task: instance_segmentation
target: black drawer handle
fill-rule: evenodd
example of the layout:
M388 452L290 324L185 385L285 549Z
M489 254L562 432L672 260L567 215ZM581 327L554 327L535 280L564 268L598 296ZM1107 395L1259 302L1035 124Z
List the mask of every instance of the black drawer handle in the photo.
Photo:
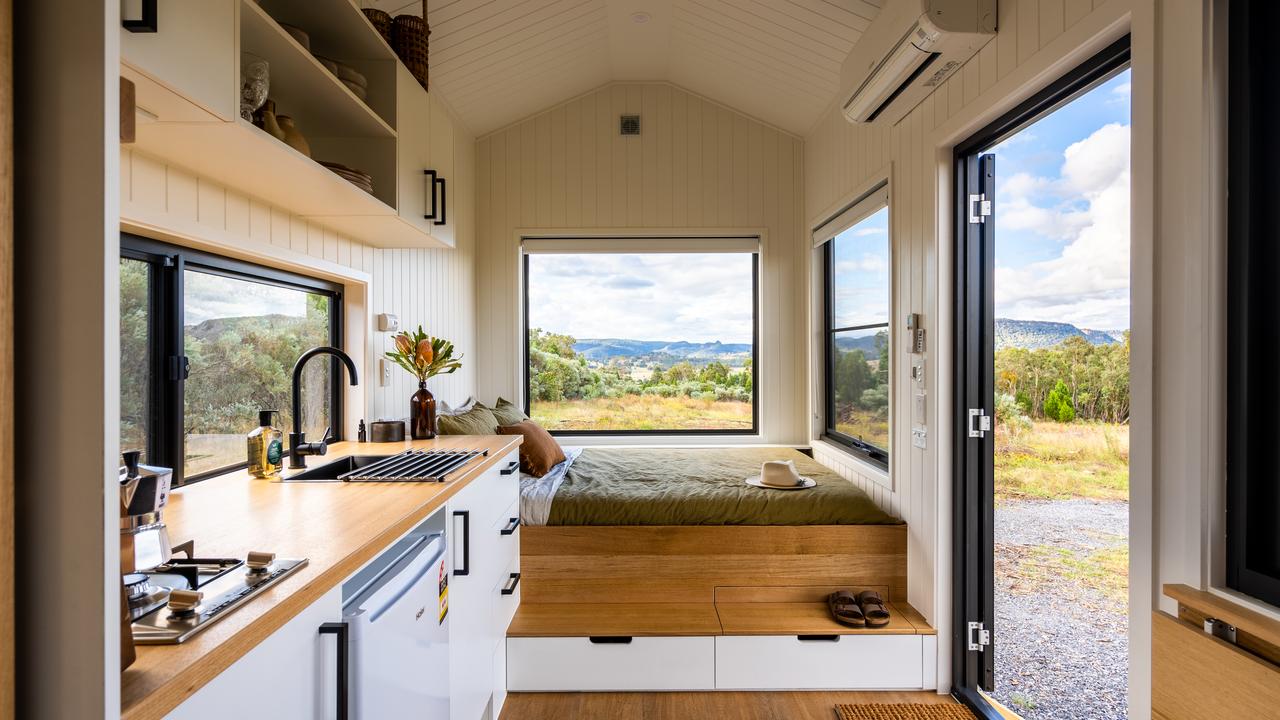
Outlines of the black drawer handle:
M506 476L513 474L518 470L519 466L519 461L512 461L505 468L500 471L500 475Z
M521 579L521 573L517 572L515 573L511 573L508 582L501 590L501 594L505 596L509 595L513 595Z
M338 720L347 720L349 712L349 627L347 622L326 622L320 626L319 633L323 635L331 634L336 636L338 648L336 667L337 678L336 699Z
M460 540L463 558L463 567L459 568L455 566L453 573L456 576L464 576L469 575L470 566L469 545L469 511L453 511L453 517L462 519L462 532Z
M839 642L840 636L836 634L802 634L796 636L798 641L805 642Z
M513 535L521 525L520 519L517 517L510 518L510 519L508 524L500 530L500 535L505 536Z
M590 636L588 641L594 644L631 644L633 638L630 636Z

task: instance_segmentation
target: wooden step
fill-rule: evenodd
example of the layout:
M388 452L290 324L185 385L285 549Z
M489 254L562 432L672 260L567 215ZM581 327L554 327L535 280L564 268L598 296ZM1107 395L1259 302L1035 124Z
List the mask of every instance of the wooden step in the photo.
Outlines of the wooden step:
M916 611L908 604L886 603L890 613L890 622L882 627L850 627L832 620L826 603L804 602L748 602L744 603L718 603L716 607L723 635L903 635L936 634Z

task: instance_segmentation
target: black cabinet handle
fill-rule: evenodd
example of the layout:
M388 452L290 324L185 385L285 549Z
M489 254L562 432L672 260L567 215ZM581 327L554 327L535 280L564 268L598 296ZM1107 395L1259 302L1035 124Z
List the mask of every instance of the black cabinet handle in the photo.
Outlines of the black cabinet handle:
M446 215L447 202L446 195L446 182L444 178L440 178L435 170L425 169L424 174L427 180L427 191L430 195L431 200L429 212L424 214L424 219L433 220L434 225L443 225L447 224Z
M326 622L320 626L319 633L323 635L331 634L336 636L338 645L338 653L336 666L337 688L336 696L337 702L337 720L347 720L349 715L349 627L347 622Z
M521 577L521 573L515 572L516 573L511 573L507 584L501 589L501 594L505 596L514 594L516 589L519 584Z
M156 33L158 29L158 0L141 0L141 19L122 19L122 26L127 30L134 33Z
M456 576L464 576L469 575L469 511L453 511L454 518L461 517L463 522L463 527L461 540L463 557L463 567L459 568L455 567L452 573Z
M513 474L518 470L519 466L519 461L511 461L505 468L500 471L500 475L506 476Z
M839 642L841 636L834 634L803 634L801 635L797 635L797 640L804 642Z
M590 636L588 641L594 644L630 644L633 638L630 636Z
M500 535L505 536L513 535L520 526L520 520L517 516L510 519L508 524L500 530Z

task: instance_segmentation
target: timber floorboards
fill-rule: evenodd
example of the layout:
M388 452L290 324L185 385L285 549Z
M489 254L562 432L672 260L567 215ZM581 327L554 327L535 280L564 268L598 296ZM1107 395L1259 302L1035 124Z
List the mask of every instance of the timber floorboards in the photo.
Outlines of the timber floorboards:
M506 701L500 720L833 720L836 703L954 703L952 697L928 691L902 692L714 692L550 693L511 693Z

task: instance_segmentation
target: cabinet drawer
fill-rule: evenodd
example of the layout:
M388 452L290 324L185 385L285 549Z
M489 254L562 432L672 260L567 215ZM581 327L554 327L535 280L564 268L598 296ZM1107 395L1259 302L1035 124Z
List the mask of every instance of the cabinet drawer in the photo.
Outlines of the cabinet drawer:
M518 558L513 562L509 563L492 590L493 603L492 608L492 614L494 625L494 636L500 642L505 639L507 630L520 604L522 588L519 578L519 566Z
M507 638L507 686L510 691L709 690L715 687L715 638L709 637L635 637L626 642L614 642L616 638L561 637L557 638Z
M716 688L723 689L781 690L788 689L916 689L924 687L922 635L835 635L830 636L723 636L715 638L715 664Z

